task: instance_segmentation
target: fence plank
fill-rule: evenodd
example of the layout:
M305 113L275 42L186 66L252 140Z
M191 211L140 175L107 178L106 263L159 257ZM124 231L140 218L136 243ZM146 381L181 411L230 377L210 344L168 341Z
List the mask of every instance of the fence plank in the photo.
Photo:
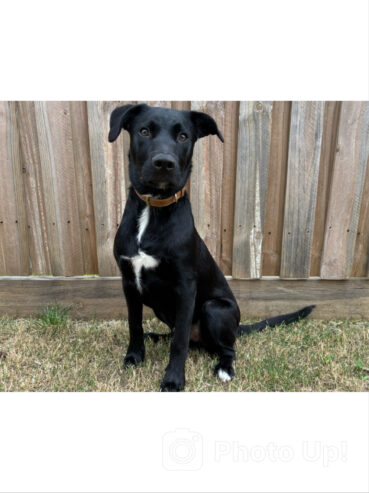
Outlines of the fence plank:
M233 233L234 229L233 225L234 215L234 193L236 177L237 161L238 131L239 109L239 102L235 101L225 101L224 118L224 127L223 131L224 141L224 153L223 151L224 160L222 182L221 228L221 237L217 240L221 242L220 268L225 275L231 275L232 271Z
M320 102L292 102L286 193L280 275L283 277L289 277L308 278L310 271L311 250L313 235L317 188L323 129L324 103Z
M307 305L315 304L316 306L309 318L318 319L346 318L369 319L369 283L365 280L330 281L326 280L262 280L230 280L229 284L236 297L243 317L262 319L295 310ZM42 308L55 303L71 307L70 316L74 318L101 318L110 320L127 316L127 309L122 290L120 278L26 278L0 278L0 315L6 314L14 316L32 316ZM145 307L143 315L152 317L152 311Z
M311 259L310 276L320 276L320 267L323 248L325 227L327 214L330 191L330 185L332 177L333 164L336 151L336 146L339 116L340 112L340 102L329 101L325 103L322 145L319 172L315 218L313 239L311 253Z
M91 168L87 114L87 106L86 102L73 101L69 103L69 108L71 117L72 133L72 140L76 181L77 196L81 239L83 256L83 272L86 274L96 274L98 271L97 263L95 221L94 214Z
M191 102L189 101L173 101L171 102L171 106L173 109L182 110L190 110L191 108Z
M272 117L272 102L241 102L240 107L238 143L237 174L235 196L235 206L232 274L234 278L257 278L261 277L262 246L265 218L265 210L270 154L271 125Z
M201 139L196 143L193 158L193 170L191 178L190 187L191 202L196 226L201 236L218 264L220 263L221 246L220 244L222 221L222 185L221 187L223 172L223 145L217 136L211 135ZM205 112L214 118L221 132L224 130L224 113L225 109L224 102L206 102L196 101L191 104L192 110Z
M41 102L35 102L35 117L37 132L37 138L39 150L42 189L45 205L46 226L51 268L51 274L56 275L63 275L65 271L64 258L61 251L61 247L59 241L60 236L58 232L57 223L57 207L54 186L54 182L52 170L51 153L49 148L48 127L47 116L44 104Z
M369 153L369 102L342 102L337 144L337 150L335 158L328 212L321 271L321 278L346 278L350 276L353 263L363 188Z
M0 275L23 275L29 273L29 260L28 237L26 218L21 165L19 149L19 135L16 121L15 104L10 102L0 102Z
M71 122L68 102L36 102L36 120L40 153L44 190L49 218L48 229L51 238L50 249L53 267L53 274L72 275L77 272L83 274L83 260L76 184L72 140Z
M108 140L110 114L116 106L125 104L129 102L99 102L87 102L92 176L94 208L95 216L98 269L100 276L118 275L119 271L116 265L113 255L113 245L114 237L121 219L127 195L127 186L125 174L125 164L124 139L122 135L111 145Z
M350 277L369 277L369 164L367 164L366 175L363 191L360 215L359 219L357 235L352 269Z
M20 138L20 147L25 195L29 244L29 253L31 269L31 273L38 275L52 274L53 272L50 256L50 250L48 242L47 219L48 215L47 206L43 189L41 163L37 131L35 112L35 103L26 101L16 103L17 116ZM53 204L49 204L48 209L53 209Z
M280 272L280 265L282 241L285 193L287 170L289 131L291 108L291 102L283 102L277 101L273 103L270 154L270 160L268 180L263 247L263 259L262 276L279 276Z

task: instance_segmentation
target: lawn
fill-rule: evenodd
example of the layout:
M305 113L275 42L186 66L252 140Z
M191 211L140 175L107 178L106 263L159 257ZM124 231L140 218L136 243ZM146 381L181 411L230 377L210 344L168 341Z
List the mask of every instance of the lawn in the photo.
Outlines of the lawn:
M127 321L76 321L69 319L67 310L57 307L51 307L32 319L0 318L0 391L157 391L168 360L169 350L169 341L161 341L156 344L150 340L146 344L146 361L137 368L123 369L122 362L128 342L128 330ZM369 322L344 320L319 321L308 318L287 326L282 326L239 338L237 342L237 359L235 363L235 377L232 382L223 383L211 373L217 359L201 351L191 349L186 366L186 391L369 391ZM166 328L155 319L145 321L144 330L166 332Z

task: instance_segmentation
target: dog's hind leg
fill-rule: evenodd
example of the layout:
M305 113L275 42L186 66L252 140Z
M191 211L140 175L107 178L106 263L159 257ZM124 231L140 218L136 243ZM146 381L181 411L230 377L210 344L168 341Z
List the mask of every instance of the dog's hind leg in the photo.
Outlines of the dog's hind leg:
M205 302L202 307L202 312L200 320L200 326L202 342L205 347L209 352L218 354L219 358L219 362L214 368L214 374L218 376L223 382L230 381L234 375L233 362L235 358L235 353L234 346L239 319L238 310L233 301L223 298L212 299Z

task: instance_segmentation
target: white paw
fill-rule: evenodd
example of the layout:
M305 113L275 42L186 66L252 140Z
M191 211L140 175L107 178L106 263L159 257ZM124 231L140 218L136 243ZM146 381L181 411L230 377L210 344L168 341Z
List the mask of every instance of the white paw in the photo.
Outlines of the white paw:
M231 381L231 377L225 370L221 369L219 369L218 372L218 376L222 382L226 382Z

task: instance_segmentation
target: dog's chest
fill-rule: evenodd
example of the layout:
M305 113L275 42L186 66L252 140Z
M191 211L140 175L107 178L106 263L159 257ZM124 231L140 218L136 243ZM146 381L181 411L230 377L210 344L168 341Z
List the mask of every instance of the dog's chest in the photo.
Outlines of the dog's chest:
M138 254L132 257L121 256L126 260L130 260L135 277L137 289L142 293L142 289L141 276L143 268L148 269L152 269L156 268L161 261L153 256L149 255L140 248L142 238L148 226L150 219L150 207L146 206L143 210L141 214L138 219L138 230L136 239L138 248Z

